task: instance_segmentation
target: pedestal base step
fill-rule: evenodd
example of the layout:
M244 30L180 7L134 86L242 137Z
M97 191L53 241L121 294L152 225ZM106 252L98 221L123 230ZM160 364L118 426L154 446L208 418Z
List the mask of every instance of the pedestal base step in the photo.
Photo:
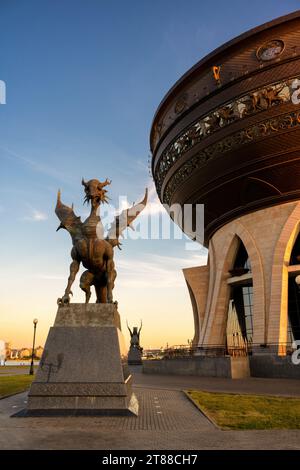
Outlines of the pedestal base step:
M90 406L86 408L74 408L66 406L66 403L64 403L65 408L40 408L36 407L33 409L26 408L11 416L14 417L63 417L72 416L76 417L91 416L130 416L134 417L138 415L139 404L135 394L132 394L131 399L127 407L105 408L91 408ZM36 402L34 406L39 406ZM71 405L70 401L67 405ZM44 402L43 405L47 405ZM53 398L51 396L51 401Z

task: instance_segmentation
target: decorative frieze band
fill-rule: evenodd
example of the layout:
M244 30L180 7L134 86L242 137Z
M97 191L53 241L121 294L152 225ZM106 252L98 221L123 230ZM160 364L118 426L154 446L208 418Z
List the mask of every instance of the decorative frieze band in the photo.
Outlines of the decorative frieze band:
M163 203L170 204L171 198L175 190L180 184L191 176L194 171L205 164L209 160L215 157L257 140L275 133L300 126L300 111L296 112L290 112L258 123L241 130L207 147L195 155L178 169L176 173L171 178L167 184L163 196ZM160 189L157 186L158 194L160 194Z
M158 191L160 191L162 184L167 173L174 164L189 150L195 145L218 130L232 123L261 111L267 110L271 107L276 106L289 101L296 105L300 103L300 81L297 77L283 81L274 83L260 89L256 90L228 103L208 114L194 123L170 144L162 154L155 170L155 180Z

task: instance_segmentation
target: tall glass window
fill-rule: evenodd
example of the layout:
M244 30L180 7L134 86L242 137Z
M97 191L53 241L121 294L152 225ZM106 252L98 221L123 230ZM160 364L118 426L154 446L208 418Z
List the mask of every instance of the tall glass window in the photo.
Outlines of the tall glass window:
M288 289L288 341L292 342L300 339L300 293L299 286L295 283L295 278L299 271L297 273L296 271L289 274ZM299 233L294 244L291 254L290 261L290 265L293 266L300 265L300 233Z
M288 331L289 341L300 340L300 293L299 288L295 281L295 276L289 276L288 289Z
M236 257L234 265L234 268L243 268L246 270L251 271L251 266L248 254L246 249L243 243L240 240L239 246Z
M253 287L254 286L251 285L242 287L243 293L244 306L245 322L245 336L248 342L252 343L253 341Z
M235 350L236 347L248 350L253 342L253 291L252 278L240 276L251 273L251 265L248 254L245 247L241 241L240 242L233 268L229 271L232 276L237 278L235 282L231 285L231 294L228 313L227 330L227 345L229 353Z
M290 265L299 265L300 263L300 233L299 233L294 244L291 254L290 261Z

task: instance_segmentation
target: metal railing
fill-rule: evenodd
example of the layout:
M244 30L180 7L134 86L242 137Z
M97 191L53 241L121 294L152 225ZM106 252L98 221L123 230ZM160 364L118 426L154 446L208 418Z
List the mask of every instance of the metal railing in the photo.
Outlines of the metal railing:
M237 357L248 356L254 354L290 355L298 348L293 346L293 342L286 342L284 343L275 343L263 344L247 343L242 346L212 345L193 346L191 345L179 345L158 349L149 349L143 351L143 360L166 359L187 358L196 356L217 357L228 356Z

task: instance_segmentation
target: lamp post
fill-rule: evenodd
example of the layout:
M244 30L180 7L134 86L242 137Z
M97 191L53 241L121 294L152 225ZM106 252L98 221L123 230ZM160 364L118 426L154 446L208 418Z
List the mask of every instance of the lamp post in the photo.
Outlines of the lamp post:
M38 319L34 319L33 322L34 328L33 341L32 354L31 359L31 363L30 368L29 375L33 375L34 373L34 354L35 344L36 328L38 321Z

